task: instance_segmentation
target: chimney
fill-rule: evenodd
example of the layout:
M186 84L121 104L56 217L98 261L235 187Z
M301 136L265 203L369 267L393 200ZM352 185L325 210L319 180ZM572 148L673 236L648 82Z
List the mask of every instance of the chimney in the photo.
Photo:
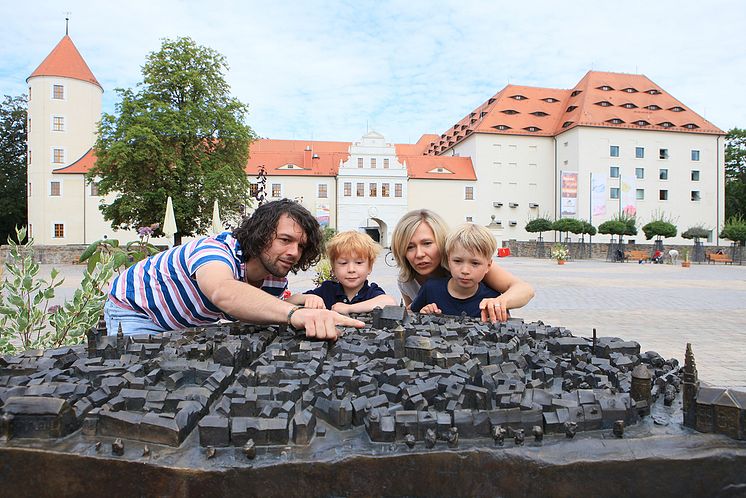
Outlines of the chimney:
M305 147L303 158L303 168L306 169L310 169L312 165L312 150L310 144Z

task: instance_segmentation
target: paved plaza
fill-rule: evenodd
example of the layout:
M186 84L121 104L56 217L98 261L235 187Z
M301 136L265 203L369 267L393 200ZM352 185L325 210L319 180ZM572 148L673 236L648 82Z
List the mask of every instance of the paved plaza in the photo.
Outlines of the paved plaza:
M608 263L604 261L574 261L560 267L553 260L507 257L496 262L535 286L537 296L524 308L513 312L514 317L566 327L579 336L591 336L594 326L599 336L615 336L639 342L643 351L652 349L667 358L683 359L686 343L691 342L701 379L715 385L746 386L746 266L714 265L693 265L688 270L680 266L628 263ZM396 283L397 269L386 265L382 254L378 259L371 279L399 300L400 296ZM60 295L67 297L80 282L81 266L68 265L60 268L66 280ZM290 275L291 291L300 293L312 287L313 271ZM42 273L47 275L50 267L43 264Z

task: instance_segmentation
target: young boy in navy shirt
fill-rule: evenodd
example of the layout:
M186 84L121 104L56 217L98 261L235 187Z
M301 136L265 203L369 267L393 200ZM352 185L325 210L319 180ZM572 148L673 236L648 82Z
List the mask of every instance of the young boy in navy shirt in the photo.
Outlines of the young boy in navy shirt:
M367 280L380 249L370 236L356 231L337 232L326 245L327 255L331 263L333 275L337 280L326 280L317 288L304 293L291 296L287 301L313 308L327 308L342 314L370 312L376 307L397 304L393 298L385 294L384 290L374 283L369 284Z
M411 310L419 313L459 315L466 311L467 316L481 317L480 303L483 299L497 297L501 293L486 286L482 281L491 268L493 256L496 250L496 242L492 235L485 227L468 223L459 227L447 237L445 245L444 264L450 271L450 277L428 279L422 286L418 294L411 304Z

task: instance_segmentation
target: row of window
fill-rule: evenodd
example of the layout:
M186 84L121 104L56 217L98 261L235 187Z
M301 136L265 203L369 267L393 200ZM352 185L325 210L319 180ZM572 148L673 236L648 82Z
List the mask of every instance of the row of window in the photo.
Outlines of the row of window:
M60 181L49 181L49 196L57 197L61 197L63 195L62 182ZM99 186L97 182L94 182L89 185L90 191L90 196L99 196ZM32 186L31 182L28 182L28 196L30 197L32 194Z
M617 187L611 187L609 191L609 199L616 200L620 199L620 189ZM658 200L664 201L669 200L669 191L666 189L661 189L657 192L659 192ZM690 201L701 201L701 192L697 190L691 190L690 193ZM636 200L645 200L645 189L636 189Z
M620 166L610 166L609 173L610 178L620 178ZM669 180L668 168L659 168L659 180ZM639 167L635 169L635 175L637 179L645 179L645 168ZM690 177L691 181L700 181L700 170L690 170Z
M51 98L57 100L65 100L65 90L64 85L60 84L53 84L52 87ZM31 88L29 85L28 90L28 100L31 101Z
M377 169L377 158L369 158L369 167L373 169ZM358 168L364 168L364 158L360 157L356 159ZM383 158L383 168L388 169L390 165L390 161L389 158Z
M658 158L664 160L669 158L669 150L666 148L658 148ZM610 157L620 157L620 147L616 145L610 145ZM700 161L700 151L693 148L690 152L690 159L693 161ZM635 147L635 158L640 158L640 159L645 157L645 147Z
M381 197L391 197L390 184L385 182L380 184L380 189ZM368 183L368 197L378 197L378 183ZM356 193L355 197L365 197L365 183L361 182L357 182L355 185L356 189ZM344 182L343 187L343 197L352 197L352 182ZM394 183L394 197L402 197L403 187L401 183Z

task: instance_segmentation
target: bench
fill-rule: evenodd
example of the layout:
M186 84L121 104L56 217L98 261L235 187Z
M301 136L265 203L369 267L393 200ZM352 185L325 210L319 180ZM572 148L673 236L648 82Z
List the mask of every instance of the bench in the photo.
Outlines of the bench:
M718 262L726 264L732 264L733 260L729 256L725 254L711 253L707 253L706 255L708 263L718 263Z
M626 262L630 260L635 261L648 261L650 258L648 251L638 250L630 250L624 252L624 258Z

